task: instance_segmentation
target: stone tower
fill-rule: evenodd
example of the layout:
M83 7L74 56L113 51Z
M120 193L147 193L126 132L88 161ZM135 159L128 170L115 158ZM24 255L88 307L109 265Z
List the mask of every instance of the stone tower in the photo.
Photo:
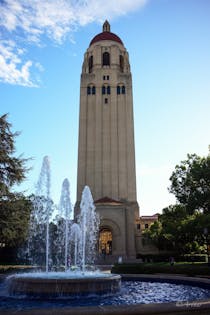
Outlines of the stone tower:
M80 200L82 191L86 184L90 187L98 211L100 215L101 221L99 247L99 252L110 257L121 256L128 257L135 257L136 252L135 247L135 221L139 215L136 194L135 154L134 145L133 103L132 92L132 80L128 53L121 39L115 34L110 31L110 25L107 20L103 25L103 32L97 35L92 39L84 57L81 76L80 97L79 138L78 161L77 196L78 205Z

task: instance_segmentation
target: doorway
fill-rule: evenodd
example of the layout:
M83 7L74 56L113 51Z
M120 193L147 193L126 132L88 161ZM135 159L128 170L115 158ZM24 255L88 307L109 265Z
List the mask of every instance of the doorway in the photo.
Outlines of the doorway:
M104 255L112 255L112 233L110 229L108 228L103 228L100 230L99 237L99 254Z

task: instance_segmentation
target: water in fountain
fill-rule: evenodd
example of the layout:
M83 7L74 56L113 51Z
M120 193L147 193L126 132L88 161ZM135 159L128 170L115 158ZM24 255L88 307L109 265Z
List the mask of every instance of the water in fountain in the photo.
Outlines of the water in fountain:
M78 223L71 224L71 207L69 186L69 182L66 178L63 183L59 207L58 206L59 213L57 217L57 227L54 226L56 234L51 232L51 236L56 236L56 240L50 242L57 253L57 262L60 268L63 263L66 272L48 272L49 268L49 222L52 210L53 203L50 197L50 170L48 157L44 157L43 163L37 187L37 193L34 198L34 208L31 216L29 245L31 246L29 253L33 247L32 241L41 242L43 237L43 231L45 231L46 248L46 273L37 273L19 274L11 277L10 280L9 290L11 295L22 295L40 297L54 297L66 295L70 296L75 295L80 295L92 293L96 294L111 293L118 291L120 287L121 279L120 275L110 275L97 272L95 273L86 271L86 266L94 264L99 225L99 218L96 212L90 188L86 185L83 191L80 206L80 213L77 219ZM69 262L69 258L72 263L74 258L74 264L82 270L82 272L68 272ZM41 255L40 250L40 242L35 248L38 254L36 257ZM70 247L71 243L72 249Z
M28 248L28 252L27 253L32 264L43 265L45 259L46 272L48 272L49 266L49 222L53 209L53 202L50 196L50 190L51 186L50 179L50 164L49 159L46 155L43 160L42 166L39 178L36 189L36 193L33 197L32 204L33 202L33 209L31 213L29 229Z
M99 218L96 212L91 192L89 187L85 186L81 196L80 213L77 219L78 222L72 225L72 207L70 197L70 185L68 179L63 180L60 201L58 208L58 213L55 219L53 233L49 231L49 222L53 209L53 202L50 196L50 177L51 179L49 157L44 157L35 195L33 201L33 210L31 214L29 233L28 252L31 263L38 265L44 265L44 256L46 264L46 271L49 272L49 260L51 263L51 268L58 270L62 270L63 265L66 272L71 264L84 272L86 265L94 265L96 254L95 250L96 248L99 226ZM50 243L53 251L50 259Z
M75 268L77 269L77 266L79 266L79 262L81 261L81 257L79 257L80 253L81 253L80 249L81 233L81 229L79 225L80 224L74 223L73 224L71 227L70 233L70 237L72 249L72 263L73 263Z
M83 189L82 196L80 206L81 211L78 220L80 226L81 232L81 237L80 241L81 245L80 247L81 255L79 252L79 257L81 257L81 263L80 261L81 268L84 272L86 265L94 265L96 249L96 246L99 228L99 217L96 212L91 192L89 187L85 185L84 191Z
M66 272L68 268L70 263L70 230L72 222L71 218L72 216L72 207L70 197L70 185L68 179L65 179L63 182L59 206L58 208L59 212L57 216L55 221L57 228L56 234L56 238L54 241L54 250L56 258L56 263L58 269L60 265L61 267L63 264Z

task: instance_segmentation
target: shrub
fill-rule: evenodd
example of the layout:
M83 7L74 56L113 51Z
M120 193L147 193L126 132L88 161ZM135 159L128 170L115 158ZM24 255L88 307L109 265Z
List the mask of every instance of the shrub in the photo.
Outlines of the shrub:
M180 264L176 264L172 266L169 264L147 264L141 263L139 264L115 264L112 269L111 273L126 274L154 274L158 273L175 274L181 274L190 276L201 275L210 276L210 267L206 264L198 263L200 264L192 264L186 263Z

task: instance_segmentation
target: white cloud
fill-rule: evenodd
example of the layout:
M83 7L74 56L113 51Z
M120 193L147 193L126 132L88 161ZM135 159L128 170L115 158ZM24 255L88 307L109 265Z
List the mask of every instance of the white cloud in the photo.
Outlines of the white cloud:
M25 51L17 48L14 42L14 38L18 38L18 44L26 42L32 44L40 45L42 41L42 36L46 36L53 41L60 44L68 37L70 39L72 34L79 26L83 26L94 21L100 22L107 18L112 19L113 17L123 15L130 11L135 10L144 5L148 0L97 0L16 0L0 0L0 38L1 42L0 59L0 81L8 83L17 84L27 86L35 86L38 84L32 82L30 71L32 68L32 61L29 60L25 62L21 59ZM11 44L10 37L13 39L13 44Z
M0 82L31 87L35 87L36 85L31 79L30 70L33 64L31 60L29 60L25 62L21 61L21 55L23 54L23 50L21 49L16 48L15 43L12 41L2 41L0 44Z
M127 13L145 5L148 0L135 0L131 1L127 0L106 0L108 1L99 0L97 1L93 0L85 1L78 1L79 5L75 6L75 15L76 15L80 25L84 25L90 22L95 21L101 22L108 18L109 19L111 19L117 16L123 15Z

